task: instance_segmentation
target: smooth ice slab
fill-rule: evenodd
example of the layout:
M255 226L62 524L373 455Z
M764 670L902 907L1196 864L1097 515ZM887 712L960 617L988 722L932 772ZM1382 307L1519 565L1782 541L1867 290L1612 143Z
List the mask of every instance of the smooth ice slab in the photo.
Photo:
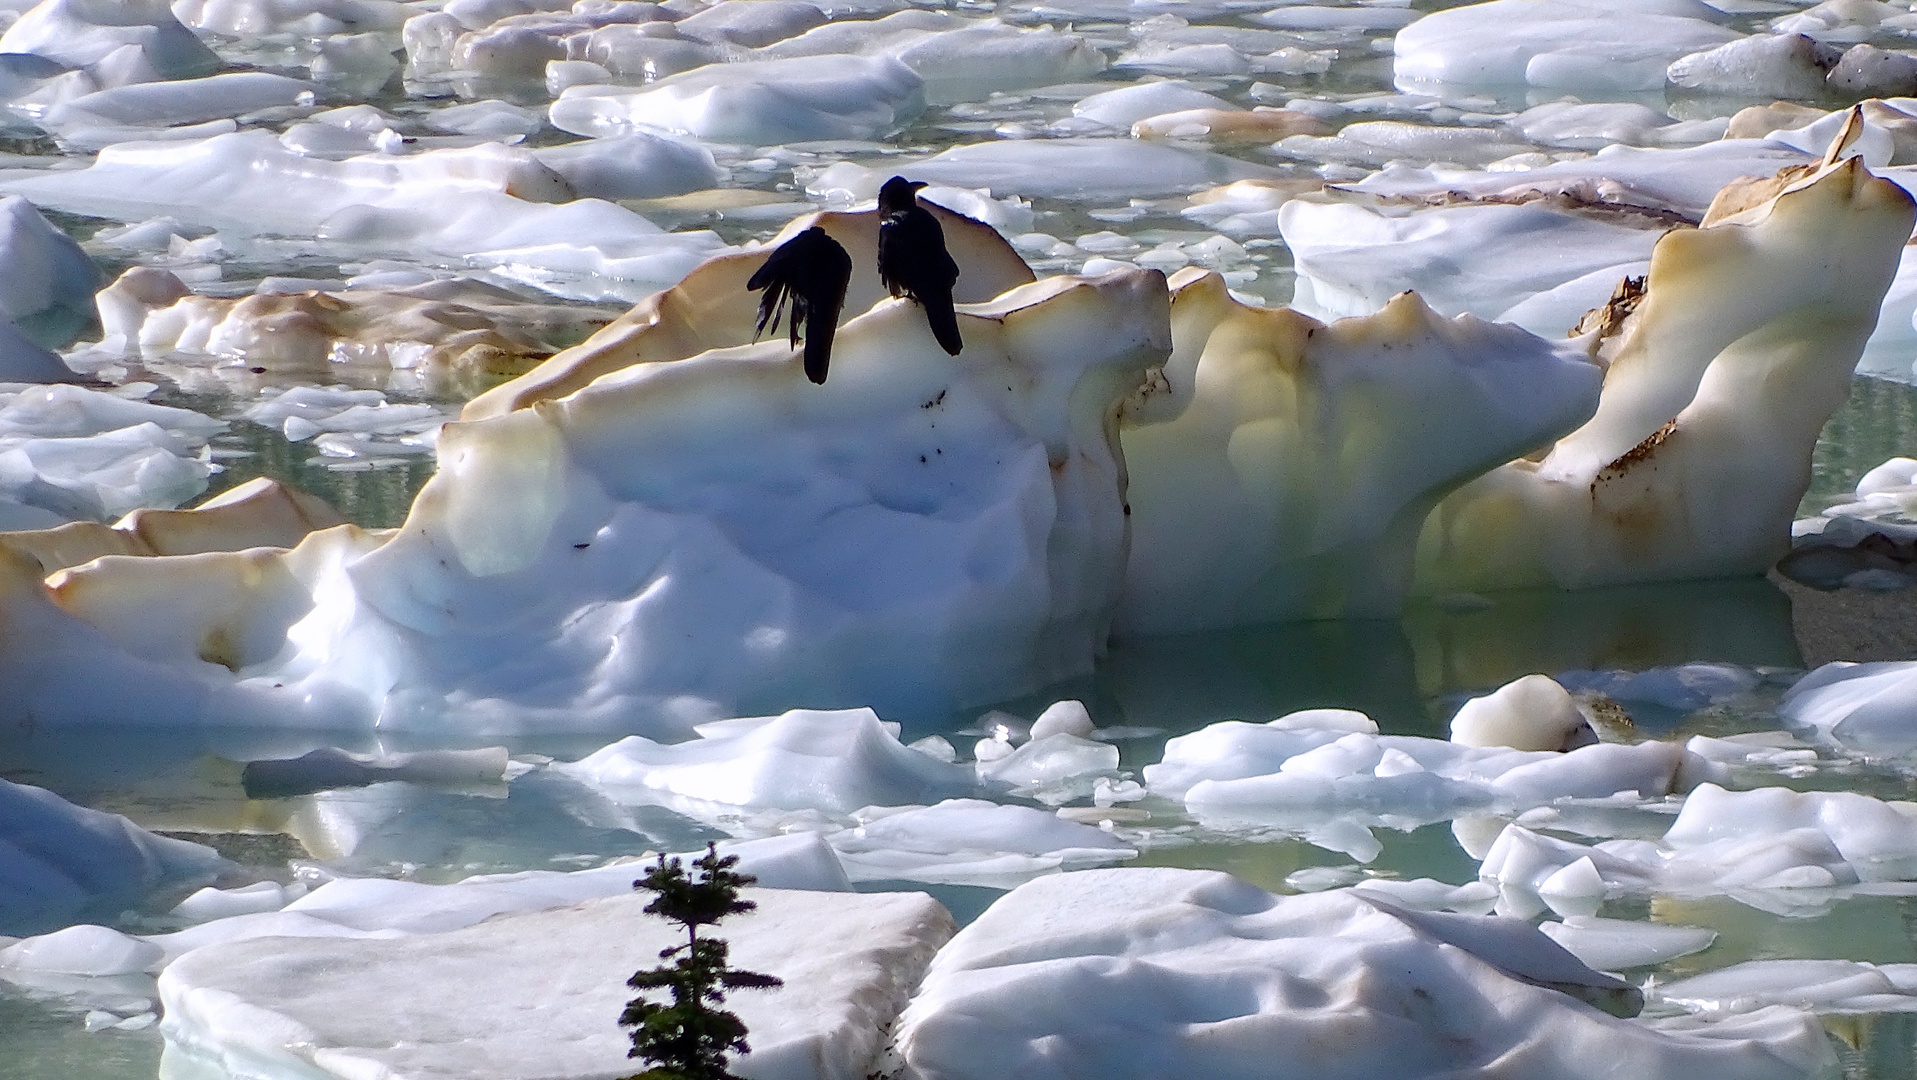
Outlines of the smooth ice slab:
M248 1069L349 1078L378 1074L487 1080L605 1080L630 1073L628 1036L615 1022L629 996L624 980L676 940L677 928L642 911L652 897L631 894L555 911L494 919L466 929L397 940L275 939L205 947L173 963L161 978L170 1052L223 1063L244 1075ZM735 993L727 1003L749 1026L753 1053L734 1059L733 1069L750 1080L860 1080L875 1070L886 1030L932 956L954 930L950 915L928 895L907 893L865 895L749 889L758 911L728 918L718 934L729 942L733 966L775 975L786 984L777 990Z
M1413 912L1348 891L1279 898L1217 872L1155 869L1095 870L1040 879L1009 893L941 950L899 1026L906 1077L934 1080L1025 1078L1047 1080L1203 1076L1221 1080L1268 1075L1275 1060L1304 1075L1335 1078L1511 1077L1798 1078L1833 1065L1822 1029L1806 1013L1782 1009L1763 1014L1761 1023L1677 1033L1607 1015L1578 997L1632 1014L1634 989L1585 967L1527 924L1509 920Z

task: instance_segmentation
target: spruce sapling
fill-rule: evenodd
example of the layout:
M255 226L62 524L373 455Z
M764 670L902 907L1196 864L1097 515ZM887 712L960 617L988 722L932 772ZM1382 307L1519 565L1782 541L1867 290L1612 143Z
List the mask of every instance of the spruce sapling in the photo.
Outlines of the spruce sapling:
M707 854L691 864L704 874L693 881L677 858L663 855L634 886L659 894L644 910L685 927L687 943L660 951L660 958L674 963L634 973L627 985L636 990L668 989L671 1004L651 1002L642 995L630 1001L620 1016L620 1026L633 1028L631 1056L653 1065L630 1080L739 1080L727 1070L727 1053L746 1053L746 1026L735 1014L715 1007L724 1004L726 990L779 987L782 981L769 975L728 969L728 945L723 940L699 937L699 928L756 908L756 903L738 898L741 889L756 879L732 871L738 856L719 857L710 843Z

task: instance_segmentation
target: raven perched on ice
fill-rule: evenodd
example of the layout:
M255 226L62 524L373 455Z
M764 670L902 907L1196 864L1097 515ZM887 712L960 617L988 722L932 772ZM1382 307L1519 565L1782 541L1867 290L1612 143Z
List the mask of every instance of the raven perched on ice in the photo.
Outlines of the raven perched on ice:
M747 282L749 291L767 290L759 303L755 340L770 324L775 330L790 297L791 309L788 325L791 346L797 347L804 332L804 372L816 385L825 383L832 343L852 272L852 257L820 227L812 226L777 248Z
M878 271L891 296L908 296L924 308L930 328L941 347L950 355L957 355L963 348L954 310L953 289L961 271L946 249L943 232L935 216L918 204L916 190L927 185L894 176L881 187L878 198L880 221L878 245Z

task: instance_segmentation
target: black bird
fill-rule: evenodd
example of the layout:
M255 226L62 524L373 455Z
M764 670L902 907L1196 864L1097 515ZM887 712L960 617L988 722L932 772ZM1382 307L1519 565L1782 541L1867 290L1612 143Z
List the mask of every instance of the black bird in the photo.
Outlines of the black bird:
M894 176L881 187L878 198L880 217L878 245L878 272L890 295L910 297L922 306L935 339L948 354L957 355L963 347L954 309L953 288L960 274L959 268L946 249L942 229L937 219L917 202L917 190L927 185Z
M754 341L770 326L775 330L790 297L791 309L788 325L791 346L796 347L804 336L804 372L816 385L825 383L835 329L843 307L852 270L852 259L845 249L821 228L814 225L778 247L752 276L746 285L750 291L766 290L760 301Z

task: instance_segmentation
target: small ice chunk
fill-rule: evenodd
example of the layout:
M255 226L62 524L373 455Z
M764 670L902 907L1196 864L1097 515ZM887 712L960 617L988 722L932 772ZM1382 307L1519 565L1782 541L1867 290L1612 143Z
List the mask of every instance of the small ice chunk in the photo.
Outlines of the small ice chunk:
M1039 715L1032 724L1030 735L1034 741L1058 734L1065 734L1090 739L1096 728L1088 711L1082 702L1069 699L1056 702Z
M163 958L164 950L157 945L102 926L82 924L48 934L25 939L0 950L0 969L13 969L39 973L93 976L115 976L143 972Z
M1617 971L1659 964L1706 949L1716 940L1716 931L1700 927L1676 926L1652 922L1599 918L1592 916L1571 916L1560 922L1544 922L1539 929L1589 966L1601 971Z
M1596 736L1567 691L1549 676L1534 674L1517 679L1489 695L1468 700L1451 721L1451 740L1462 745L1477 747L1504 746L1524 751L1566 750L1596 742Z

